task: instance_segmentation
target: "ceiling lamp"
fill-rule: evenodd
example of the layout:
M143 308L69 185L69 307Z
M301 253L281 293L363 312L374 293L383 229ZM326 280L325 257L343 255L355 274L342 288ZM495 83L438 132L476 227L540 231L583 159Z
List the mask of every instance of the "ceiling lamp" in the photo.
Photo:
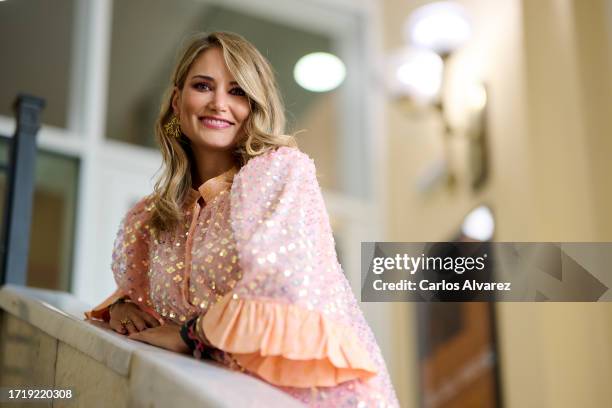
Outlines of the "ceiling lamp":
M304 89L314 92L324 92L332 90L338 87L344 80L346 76L346 69L344 64L339 58L332 54L323 52L315 52L301 57L295 65L293 73L295 81Z

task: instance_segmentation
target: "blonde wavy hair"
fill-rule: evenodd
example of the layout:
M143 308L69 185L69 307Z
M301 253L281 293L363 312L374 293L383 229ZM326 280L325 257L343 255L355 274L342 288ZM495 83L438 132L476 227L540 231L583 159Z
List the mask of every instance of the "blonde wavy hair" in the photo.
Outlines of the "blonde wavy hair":
M238 34L227 32L198 33L194 36L181 53L162 101L160 113L155 125L155 134L161 150L163 160L159 177L155 185L152 200L153 205L151 223L155 231L170 231L183 219L182 206L192 184L192 175L193 157L189 141L183 134L179 139L166 133L165 126L173 117L172 100L174 88L183 89L189 69L201 53L212 47L218 47L222 50L224 59L228 69L248 97L250 105L250 113L243 125L244 136L239 139L234 153L240 167L254 157L281 146L298 146L294 136L285 134L285 120L284 107L271 65L252 44Z

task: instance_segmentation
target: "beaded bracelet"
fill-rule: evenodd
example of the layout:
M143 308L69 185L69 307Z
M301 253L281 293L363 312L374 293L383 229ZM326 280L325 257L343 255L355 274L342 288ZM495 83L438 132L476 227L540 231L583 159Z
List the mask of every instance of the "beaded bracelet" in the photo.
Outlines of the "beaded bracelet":
M180 334L182 339L189 348L195 358L198 359L208 358L222 363L232 369L244 372L245 371L231 355L231 354L215 348L208 340L201 329L200 319L203 317L199 316L191 319L181 326Z
M201 359L204 357L207 345L197 334L196 329L199 317L194 317L181 326L180 335L183 340L193 354L197 359Z

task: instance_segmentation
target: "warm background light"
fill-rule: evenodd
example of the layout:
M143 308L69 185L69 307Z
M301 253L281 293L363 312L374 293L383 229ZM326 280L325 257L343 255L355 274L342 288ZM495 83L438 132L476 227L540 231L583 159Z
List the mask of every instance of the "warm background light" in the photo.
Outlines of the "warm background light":
M324 92L332 90L339 86L344 81L346 74L346 69L344 64L339 58L332 54L320 52L305 55L299 59L294 68L294 79L300 86L307 90L314 92Z
M417 9L413 12L404 28L404 35L406 40L414 45L428 49L443 55L451 53L462 45L469 39L471 32L470 25L466 14L463 8L458 4L451 2L435 2L423 6Z
M395 67L394 75L399 89L392 89L392 92L408 94L416 101L420 103L426 103L434 101L438 97L442 83L443 67L442 59L436 54L430 51L414 49L407 49L401 51L391 58L390 66Z
M462 226L462 233L466 236L473 239L481 241L487 241L492 239L495 227L495 224L492 212L487 206L480 206L470 212L465 219Z
M486 90L482 84L474 84L469 88L469 92L467 97L469 109L470 108L475 111L479 111L483 109L486 105L487 101L487 97Z

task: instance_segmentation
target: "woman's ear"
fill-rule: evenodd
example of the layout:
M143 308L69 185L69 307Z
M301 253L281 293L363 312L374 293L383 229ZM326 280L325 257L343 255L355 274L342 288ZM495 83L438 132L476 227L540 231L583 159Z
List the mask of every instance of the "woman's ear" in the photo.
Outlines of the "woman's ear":
M172 101L171 104L173 109L174 115L178 117L179 115L180 96L180 92L176 85L173 89Z

